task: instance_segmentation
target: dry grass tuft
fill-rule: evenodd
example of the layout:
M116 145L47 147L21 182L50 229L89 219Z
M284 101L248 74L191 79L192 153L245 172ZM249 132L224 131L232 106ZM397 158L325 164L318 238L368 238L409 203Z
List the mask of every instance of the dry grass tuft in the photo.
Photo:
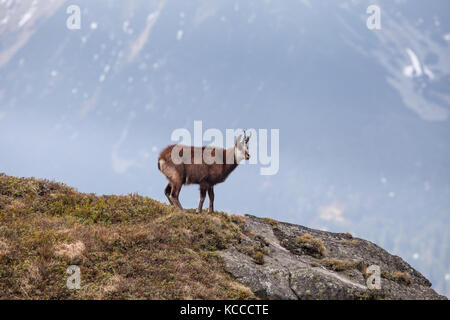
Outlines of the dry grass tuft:
M244 227L245 223L245 218L242 216L234 214L232 214L231 217L232 222L240 226L240 227Z
M354 239L350 240L341 240L340 243L346 245L354 245L358 244L358 240Z
M382 271L381 274L382 277L389 280L394 281L398 283L406 285L410 285L412 282L411 277L408 273L399 271L396 271L392 273L386 271Z
M349 239L353 239L353 235L351 233L347 232L346 231L345 236Z
M255 263L260 265L264 264L264 254L260 251L256 251L253 256L253 258L255 262Z
M366 277L367 267L364 262L360 261L340 260L341 259L331 258L326 258L321 261L322 265L326 267L328 269L339 272L348 270L352 269L356 269L360 271L362 273L364 277Z
M62 244L58 245L55 249L55 253L60 256L62 256L72 260L72 259L81 257L83 254L85 250L85 246L83 242L79 241L76 242L72 244Z
M265 217L265 218L262 219L273 227L276 227L278 225L278 221L275 220L270 218Z
M334 258L326 258L322 260L322 264L327 268L334 271L344 271L355 267L355 262L348 260L342 260Z
M323 239L313 237L309 234L304 234L304 235L297 237L297 240L298 246L302 247L313 253L311 254L319 258L326 256L327 252L322 240Z

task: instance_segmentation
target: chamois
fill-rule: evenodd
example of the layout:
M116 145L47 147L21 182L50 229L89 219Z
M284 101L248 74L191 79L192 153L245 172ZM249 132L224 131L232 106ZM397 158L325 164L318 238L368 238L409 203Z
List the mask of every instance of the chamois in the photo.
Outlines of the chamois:
M158 158L158 168L169 180L164 192L171 205L183 210L183 209L178 199L180 191L183 185L196 184L200 185L200 201L196 212L201 214L203 205L207 191L210 200L209 207L209 213L214 213L214 185L223 182L242 160L251 158L248 149L248 142L251 135L247 137L244 130L244 137L241 142L242 135L239 135L235 142L234 146L226 149L215 147L198 147L178 145L171 145L162 150Z

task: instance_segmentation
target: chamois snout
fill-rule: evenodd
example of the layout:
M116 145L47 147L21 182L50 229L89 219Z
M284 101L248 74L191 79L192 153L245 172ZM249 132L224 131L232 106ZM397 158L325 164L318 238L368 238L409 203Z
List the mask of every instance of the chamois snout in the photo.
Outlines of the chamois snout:
M241 142L239 137L236 142L237 154L237 160L239 161L243 159L248 160L250 159L250 154L248 150L248 143L251 136L246 136L245 131L244 132L244 138Z

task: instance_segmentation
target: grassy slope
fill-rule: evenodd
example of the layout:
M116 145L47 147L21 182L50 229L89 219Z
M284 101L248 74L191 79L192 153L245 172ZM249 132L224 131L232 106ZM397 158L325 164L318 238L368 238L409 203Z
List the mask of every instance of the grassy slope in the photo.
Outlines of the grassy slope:
M239 241L242 235L239 217L221 213L197 215L191 212L185 213L149 198L133 194L126 196L100 196L79 193L74 189L58 183L35 179L15 178L0 174L0 299L43 299L231 299L254 298L250 290L237 282L226 272L217 251ZM66 287L67 267L73 264L81 267L81 290L70 290Z

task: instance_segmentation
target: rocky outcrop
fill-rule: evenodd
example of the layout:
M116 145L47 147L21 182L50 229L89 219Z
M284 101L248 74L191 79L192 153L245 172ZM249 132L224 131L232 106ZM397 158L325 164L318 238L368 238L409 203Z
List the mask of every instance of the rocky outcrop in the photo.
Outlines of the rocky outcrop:
M228 271L239 281L250 288L256 296L266 299L447 299L431 289L431 283L422 275L399 257L390 254L378 246L366 240L354 238L349 234L334 233L316 230L305 227L247 215L244 223L245 235L239 246L233 246L222 252L222 256ZM380 289L369 289L367 281L373 278L369 266L380 266ZM258 255L249 255L242 251L241 246L258 248Z

